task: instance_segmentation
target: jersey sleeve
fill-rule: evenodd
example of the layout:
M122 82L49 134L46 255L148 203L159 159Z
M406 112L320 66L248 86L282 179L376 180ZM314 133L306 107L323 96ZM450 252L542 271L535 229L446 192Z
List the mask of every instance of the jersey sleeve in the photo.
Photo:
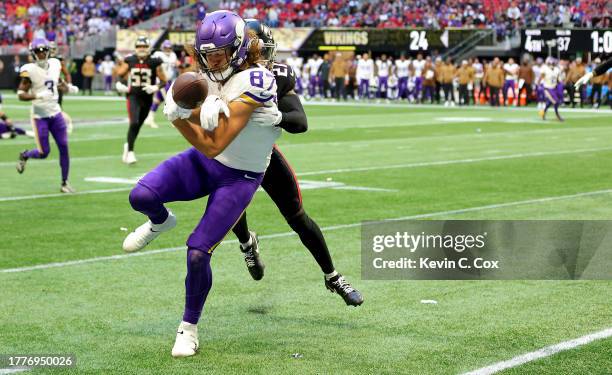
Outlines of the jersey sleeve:
M273 68L273 72L276 80L277 88L277 95L279 99L285 96L289 92L295 88L296 81L296 77L294 71L290 66L283 64L274 64Z
M236 88L232 90L227 102L238 101L255 104L259 104L268 107L276 105L277 91L276 81L274 76L269 70L260 67L243 70L238 77Z
M31 74L30 69L31 65L29 64L24 64L20 69L19 74L20 78L30 78L31 80Z

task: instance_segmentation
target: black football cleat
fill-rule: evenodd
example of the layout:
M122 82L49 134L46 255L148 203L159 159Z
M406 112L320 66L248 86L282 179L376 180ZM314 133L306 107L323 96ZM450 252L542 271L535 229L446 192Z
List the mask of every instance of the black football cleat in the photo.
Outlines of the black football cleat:
M25 169L26 163L28 159L24 154L25 154L25 151L19 154L19 159L17 164L16 167L18 173L21 174L23 173Z
M265 264L260 260L259 254L258 239L256 233L250 232L252 240L252 244L244 250L240 245L240 250L242 251L245 261L247 267L250 274L254 280L261 280L264 275Z
M352 285L346 281L342 275L339 274L328 280L324 278L326 288L332 292L340 295L344 300L347 305L354 306L360 306L363 302L363 297L359 291L352 287Z

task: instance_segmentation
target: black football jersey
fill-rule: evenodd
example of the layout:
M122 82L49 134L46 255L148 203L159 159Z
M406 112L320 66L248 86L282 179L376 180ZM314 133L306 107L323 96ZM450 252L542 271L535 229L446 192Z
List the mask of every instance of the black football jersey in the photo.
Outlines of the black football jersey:
M162 59L150 56L148 56L144 60L133 54L126 57L125 60L129 67L128 74L128 79L129 95L151 95L144 92L144 87L148 85L152 85L156 84L157 76L157 67L162 64Z
M272 67L272 71L275 76L277 85L277 97L279 100L290 91L295 88L296 81L296 77L291 67L285 64L275 62Z

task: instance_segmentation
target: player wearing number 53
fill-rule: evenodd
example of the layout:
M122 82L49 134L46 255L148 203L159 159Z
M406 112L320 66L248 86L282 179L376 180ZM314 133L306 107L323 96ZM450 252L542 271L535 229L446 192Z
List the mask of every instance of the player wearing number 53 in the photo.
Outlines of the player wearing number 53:
M124 145L122 161L127 164L132 164L137 162L134 151L134 145L139 132L149 113L153 100L153 94L165 85L166 79L162 66L163 61L159 58L150 56L150 40L146 37L142 36L137 38L135 45L135 54L127 56L123 62L117 69L117 76L122 77L127 75L127 79L128 85L126 86L119 81L116 85L117 91L127 94L127 106L129 121L129 127L127 135L127 141Z
M37 37L31 42L29 49L34 62L26 64L20 68L20 82L17 93L20 101L32 101L32 107L33 127L37 148L20 153L17 170L20 174L24 172L28 158L41 159L46 158L50 152L49 133L53 136L59 150L62 181L60 191L64 193L70 193L75 192L68 183L69 165L69 158L67 126L58 103L59 91L73 93L79 92L77 87L60 80L61 63L58 59L49 57L50 53L49 41Z
M261 43L254 33L247 34L245 20L230 11L217 11L206 15L197 29L194 46L189 49L201 72L207 75L208 96L201 106L194 109L180 108L177 103L185 103L188 98L194 103L201 103L202 97L184 98L181 93L195 91L188 88L202 81L196 76L190 81L178 78L167 93L164 114L193 147L163 162L143 177L131 191L129 199L133 209L146 215L149 220L127 236L123 244L124 251L139 251L162 233L176 226L176 217L163 206L166 202L195 200L209 195L205 212L187 240L187 274L185 282L185 307L172 352L174 358L194 355L199 345L197 327L204 304L212 285L212 274L210 262L213 251L231 229L247 207L260 184L269 163L273 145L282 130L276 126L283 118L276 105L276 83L273 73L255 63L260 60Z

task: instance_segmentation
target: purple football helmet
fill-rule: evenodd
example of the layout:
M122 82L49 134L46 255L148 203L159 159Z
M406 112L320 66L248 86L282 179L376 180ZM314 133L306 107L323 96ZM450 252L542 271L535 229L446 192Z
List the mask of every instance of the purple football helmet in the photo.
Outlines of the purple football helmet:
M246 25L244 20L239 16L232 12L224 10L219 10L206 15L197 29L196 33L195 42L196 55L203 69L211 80L218 82L226 81L246 60L249 40L246 31ZM211 67L208 61L208 55L225 51L226 64L220 67Z
M161 49L164 50L171 50L173 45L172 46L172 42L169 40L164 40L161 45Z
M50 52L49 42L43 38L36 38L32 40L29 46L29 49L32 56L37 65L41 67L46 67ZM44 58L39 58L38 55L40 53L45 53Z

